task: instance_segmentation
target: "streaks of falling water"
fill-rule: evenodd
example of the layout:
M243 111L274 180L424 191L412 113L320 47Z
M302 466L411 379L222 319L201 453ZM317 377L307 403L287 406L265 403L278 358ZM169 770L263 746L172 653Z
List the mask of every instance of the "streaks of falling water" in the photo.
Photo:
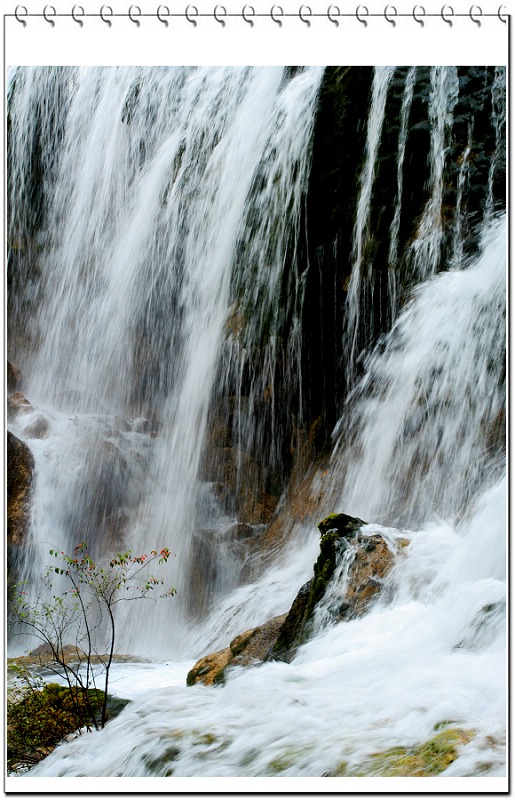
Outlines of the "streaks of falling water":
M397 155L397 181L395 211L390 230L389 264L393 265L397 264L399 243L398 240L402 207L402 193L403 187L404 161L407 141L409 130L408 124L412 103L417 71L417 67L411 67L406 77L405 85L400 115L401 119Z
M423 280L436 272L440 263L443 232L442 205L444 186L444 171L453 119L453 110L458 98L459 85L456 67L432 67L431 72L431 86L429 102L429 118L431 133L430 160L430 196L427 202L420 222L415 240L412 245L412 268L417 280Z
M398 284L399 276L397 268L399 244L398 239L401 219L404 164L406 147L409 130L408 126L417 72L417 67L411 67L406 78L400 116L401 120L397 156L397 188L395 210L390 230L390 241L388 259L388 289L393 319L398 309Z
M466 215L463 209L463 200L469 174L469 169L470 165L469 160L472 147L472 141L473 127L470 123L468 135L468 143L461 156L460 168L457 183L455 218L453 236L453 244L451 260L451 264L456 268L460 268L464 254L463 231L464 222Z
M505 149L506 125L506 72L504 67L497 67L495 70L495 75L491 90L492 113L491 114L492 121L495 131L495 149L491 159L488 180L488 188L484 214L485 222L489 222L493 216L494 210L494 178L499 167L503 162Z
M369 269L366 263L366 249L369 233L369 220L373 185L377 167L377 156L385 115L385 111L388 88L394 72L394 67L375 67L368 123L365 159L360 178L360 186L353 237L352 269L347 296L347 338L350 350L350 365L351 369L357 355L357 334L360 321L360 304L359 300L361 284L368 276Z

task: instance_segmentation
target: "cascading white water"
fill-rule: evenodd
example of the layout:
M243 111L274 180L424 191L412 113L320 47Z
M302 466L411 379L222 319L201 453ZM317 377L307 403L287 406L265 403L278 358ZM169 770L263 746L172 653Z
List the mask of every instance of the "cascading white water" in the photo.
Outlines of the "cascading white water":
M470 164L469 159L472 147L472 124L469 129L468 143L461 157L460 171L458 176L453 241L453 250L451 259L451 263L457 268L461 268L464 251L463 242L463 226L466 215L462 206L464 193L469 173Z
M419 290L398 319L390 335L371 358L367 372L352 399L354 417L347 410L339 424L341 439L337 449L334 482L340 486L340 503L348 512L359 517L412 523L433 516L449 519L464 510L491 470L494 477L499 469L496 457L505 409L505 350L506 240L505 219L500 219L484 233L483 252L474 264L463 270L442 273ZM350 438L350 451L343 452Z
M506 72L505 68L500 67L495 69L495 77L491 87L492 119L495 131L495 150L491 159L488 180L488 191L485 206L485 222L489 222L494 212L494 203L493 186L496 173L502 163L504 158L506 135L505 131L506 121L506 107L505 103L506 91Z
M376 454L385 472L366 475L368 499L362 498L362 507L371 513L377 502L371 486L385 499L381 478L395 480L399 449L383 423L384 448L391 460L377 452L378 416L398 417L397 404L407 407L398 370L404 364L420 389L427 387L426 376L439 402L428 402L428 417L420 432L411 431L413 441L433 439L435 468L458 476L445 500L460 505L465 493L469 504L457 525L429 519L420 530L397 530L370 523L362 532L382 532L388 542L402 538L405 545L384 585L381 600L363 617L324 628L299 650L292 663L268 662L256 669L228 672L225 685L215 689L199 686L185 688L170 670L168 686L164 686L163 669L120 667L115 691L133 697L133 703L103 731L79 738L58 749L31 772L30 776L208 776L213 777L248 776L381 775L393 753L406 753L450 726L460 728L467 743L443 774L447 777L489 777L505 775L506 557L506 483L500 462L490 469L484 462L473 465L484 473L473 481L463 473L463 463L477 459L477 431L496 407L493 368L503 342L500 296L504 283L505 221L499 219L483 239L483 250L476 262L460 273L451 271L421 286L413 303L400 317L384 353L373 356L369 380L382 380L382 401L363 399L363 459L373 468ZM256 584L260 602L284 591L279 564ZM288 553L289 567L306 562L306 545ZM462 409L470 424L465 426L450 390L463 388ZM466 382L478 393L477 402L486 405L482 414L468 394ZM423 511L432 511L432 485L424 481L430 498ZM347 509L352 497L352 487L340 499ZM233 594L233 611L238 614L238 597ZM342 560L339 571L344 579L346 568ZM253 595L249 586L243 607ZM436 334L428 342L428 325ZM219 620L231 606L230 597Z

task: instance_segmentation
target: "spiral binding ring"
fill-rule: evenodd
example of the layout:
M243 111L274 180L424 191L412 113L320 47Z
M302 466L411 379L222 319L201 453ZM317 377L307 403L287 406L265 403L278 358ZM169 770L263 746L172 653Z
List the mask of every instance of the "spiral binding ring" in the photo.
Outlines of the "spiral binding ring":
M47 22L52 26L50 27L55 27L55 20L51 18L57 16L56 10L54 6L45 6L43 10L43 16L46 22ZM50 18L48 15L51 11Z
M110 29L112 27L112 23L110 19L106 18L104 15L107 10L110 13L106 16L113 16L113 9L109 6L102 6L100 10L100 16L103 22L105 22Z
M470 7L469 15L471 20L479 27L481 27L481 22L480 17L482 17L482 10L478 5L474 6L474 5ZM477 12L477 18L473 15Z
M355 14L357 19L360 23L364 25L365 29L368 25L368 22L366 18L369 14L368 8L365 6L357 6ZM363 18L359 15L363 12Z
M454 17L454 9L450 6L444 5L441 10L441 16L443 21L451 28L453 27L452 17Z
M358 5L353 12L341 12L340 7L336 5L330 5L325 13L312 10L310 5L300 5L297 14L300 20L309 28L312 24L312 18L325 16L335 27L339 27L341 17L354 17L366 29L370 18L383 16L384 20L395 29L398 17L411 16L415 22L423 28L427 17L438 17L452 29L455 17L466 17L480 29L483 17L497 17L505 26L509 20L506 4L499 5L496 12L483 12L482 6L474 4L470 8L468 14L455 12L453 6L447 4L442 6L439 14L426 11L423 5L414 5L411 14L399 13L395 5L388 4L384 8L382 15L374 11L370 14L368 6ZM41 16L51 27L55 27L55 17L70 17L82 28L84 24L83 18L90 16L97 16L111 29L112 18L125 15L119 13L114 14L112 6L102 5L99 12L95 14L86 14L83 5L74 5L70 13L59 13L53 5L45 5L42 14L30 13L25 5L17 5L13 14L6 15L13 16L24 27L28 26L27 19L32 16ZM183 17L196 28L198 18L212 16L221 27L226 27L226 18L240 16L230 11L223 5L216 5L211 13L200 12L195 5L188 5L184 11L174 14L167 5L159 5L154 15L166 28L173 17ZM257 12L252 5L244 5L241 11L241 19L253 28L255 17L268 17L281 28L285 17L289 18L297 15L289 11L285 12L281 5L273 5L268 14ZM131 5L125 14L139 28L141 24L140 18L153 16L148 13L143 13L139 5Z
M227 9L223 6L217 5L213 12L214 19L223 27L225 27L226 23L224 19L227 15Z
M384 16L387 22L393 26L391 27L396 27L396 22L395 18L397 17L397 11L396 7L392 5L393 6L387 6L384 11Z
M135 5L131 5L128 11L128 15L130 20L138 27L140 27L140 21L136 18L141 16L142 12L140 7Z
M166 16L170 16L170 11L168 7L163 5L161 5L157 8L156 15L159 21L165 25L165 27L168 27L169 23L167 19L163 19L161 16L161 11L166 12Z
M195 18L199 16L198 7L189 5L186 9L185 14L187 20L195 27L197 27L197 22ZM192 15L190 18L190 13Z
M255 16L255 11L254 7L247 5L243 7L242 12L242 19L252 27L254 26L254 21L246 16L247 8L250 13L252 17Z
M310 7L304 5L299 8L299 12L298 12L300 20L309 28L311 25L311 20L308 18L312 16L312 11Z
M78 18L77 13L78 12L80 12L79 16L85 16L85 11L83 7L81 6L73 6L71 13L72 19L82 28L84 24L82 20L83 19Z
M333 23L336 27L339 27L339 23L338 19L334 19L331 15L332 10L334 9L335 16L340 17L340 10L338 6L332 5L327 9L327 14L329 21Z
M14 13L16 20L21 23L23 27L27 27L27 21L22 18L18 15L22 11L24 11L24 16L28 16L28 11L26 7L24 6L17 6Z
M284 16L284 13L282 7L278 6L273 6L270 11L270 15L273 21L280 27L282 27L282 22L280 18L277 18L273 15L277 8L278 17L280 17Z
M426 15L425 7L418 5L413 8L413 10L412 14L415 21L422 27L424 27L425 23L423 17L427 16ZM419 18L417 15L419 8L421 13Z

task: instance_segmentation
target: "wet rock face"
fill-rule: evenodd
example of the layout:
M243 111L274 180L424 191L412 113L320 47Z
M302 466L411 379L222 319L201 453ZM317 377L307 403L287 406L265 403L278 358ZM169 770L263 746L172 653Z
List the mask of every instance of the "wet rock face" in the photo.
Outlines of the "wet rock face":
M12 393L17 392L21 388L22 382L22 376L21 372L17 366L8 361L7 364L7 387L8 393Z
M239 522L254 525L264 524L270 521L278 501L278 497L270 491L271 487L266 485L263 471L256 456L238 446L238 398L228 397L215 402L210 412L205 444L200 471L200 478L212 484L221 508L225 513L236 516ZM240 401L245 414L246 399Z
M275 659L289 661L300 644L308 638L308 625L316 605L323 597L329 581L333 574L336 567L338 542L347 539L352 539L365 523L361 520L344 514L331 514L319 523L318 527L321 533L320 548L320 554L314 566L313 578L302 587L294 601L276 642L270 653L269 657Z
M30 507L34 461L32 454L28 446L8 430L7 435L7 537L8 545L20 545L25 541L30 525Z
M339 611L339 619L350 619L362 616L367 611L371 601L381 590L384 578L392 567L394 555L380 534L370 536L358 537L356 541L356 550L353 563L351 567L351 580Z

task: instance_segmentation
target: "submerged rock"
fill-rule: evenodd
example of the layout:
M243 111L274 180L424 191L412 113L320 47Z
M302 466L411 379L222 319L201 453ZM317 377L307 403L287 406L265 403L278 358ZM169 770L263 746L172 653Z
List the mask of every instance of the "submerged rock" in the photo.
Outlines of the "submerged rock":
M38 439L45 438L49 431L50 426L48 421L42 414L38 413L30 401L19 390L8 396L7 401L7 413L9 421L16 418L18 422L22 422L23 428L23 435L29 439L33 438Z
M25 413L32 412L34 409L30 402L21 392L17 391L9 396L7 399L7 411L10 418L17 416L20 413Z
M374 753L360 765L351 766L346 762L341 762L337 768L330 776L335 777L430 777L438 775L446 770L459 755L463 747L469 743L475 736L475 730L450 727L436 734L433 738L421 744L409 747L399 746L382 752Z

